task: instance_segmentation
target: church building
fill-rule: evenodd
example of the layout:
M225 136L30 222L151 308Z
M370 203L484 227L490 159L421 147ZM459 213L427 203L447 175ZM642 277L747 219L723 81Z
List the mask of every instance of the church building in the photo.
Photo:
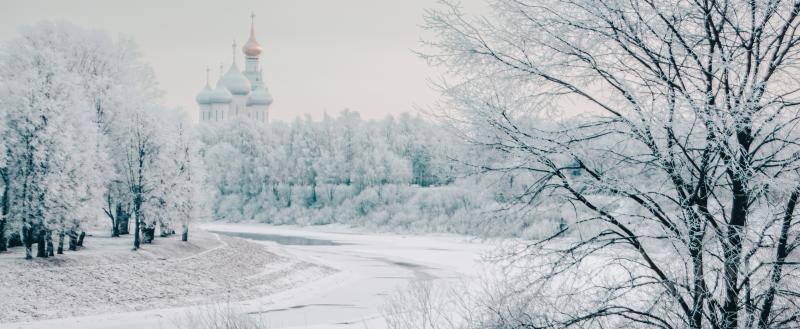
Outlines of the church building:
M254 15L251 15L251 26L249 39L242 48L245 57L244 66L244 71L240 71L236 62L236 42L233 43L233 56L232 63L227 72L223 74L223 68L220 64L220 77L213 89L210 84L209 69L206 69L207 78L206 85L196 96L196 100L199 106L199 116L200 122L218 122L240 117L253 121L267 123L269 116L269 108L272 103L273 99L263 81L260 59L262 48L255 38L254 25Z

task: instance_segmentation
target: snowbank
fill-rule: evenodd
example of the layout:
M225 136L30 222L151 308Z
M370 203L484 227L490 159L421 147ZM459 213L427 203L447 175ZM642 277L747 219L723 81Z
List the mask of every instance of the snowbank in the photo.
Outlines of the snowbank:
M325 276L336 271L330 268L276 255L263 245L232 237L221 237L205 232L192 232L190 242L182 242L177 238L157 238L154 245L145 245L137 252L130 251L130 237L116 238L91 237L86 239L86 248L47 259L23 260L19 249L0 257L0 322L12 322L116 312L121 312L248 299L278 292Z

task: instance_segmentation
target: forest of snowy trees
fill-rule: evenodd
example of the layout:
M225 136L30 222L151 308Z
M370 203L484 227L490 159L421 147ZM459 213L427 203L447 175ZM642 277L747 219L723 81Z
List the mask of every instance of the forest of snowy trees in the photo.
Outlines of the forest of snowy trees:
M75 250L82 245L86 227L100 220L106 221L110 236L133 233L133 249L154 240L157 227L163 236L180 232L184 240L188 239L188 224L203 209L196 206L201 177L195 139L187 122L173 111L165 110L160 104L160 93L152 71L143 61L132 41L122 38L114 40L104 33L85 29L66 23L44 22L21 30L21 35L5 44L0 52L0 166L2 197L0 224L0 252L8 247L25 246L27 259L33 257L32 246L37 245L37 258L63 253L66 238L68 249Z
M232 221L254 220L267 223L313 225L337 223L382 230L426 232L451 232L492 236L538 236L554 232L561 218L552 212L531 216L499 212L516 202L511 196L526 185L518 178L506 175L481 176L481 169L464 164L457 159L483 157L457 138L443 125L421 117L404 114L379 120L363 120L357 112L345 111L336 116L326 116L318 121L307 117L288 123L277 122L265 126L242 121L216 123L200 128L203 156L210 194L208 201L215 218Z
M377 120L365 120L356 112L346 110L335 116L326 115L320 120L300 117L289 123L275 122L265 125L242 119L202 125L198 129L200 154L207 183L204 204L214 219L235 222L250 221L273 224L321 225L337 223L379 231L416 232L445 232L488 237L544 238L558 232L567 235L596 234L597 227L590 224L574 225L579 212L569 201L560 199L532 200L530 194L538 179L519 168L519 160L501 151L478 144L470 138L497 138L493 136L466 136L449 122L432 120L428 117L406 113ZM584 119L574 117L567 120L546 121L534 116L516 117L518 126L534 129L556 129L561 125L580 124ZM580 170L571 169L566 174L571 177L580 177Z

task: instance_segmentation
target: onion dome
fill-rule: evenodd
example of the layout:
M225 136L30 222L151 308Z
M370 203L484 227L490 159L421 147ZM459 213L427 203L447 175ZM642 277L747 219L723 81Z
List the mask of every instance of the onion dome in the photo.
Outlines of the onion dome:
M232 94L237 95L247 95L251 90L251 84L249 80L239 70L235 63L231 65L231 66L227 73L222 77L222 82Z
M253 90L248 98L247 102L247 106L258 105L264 105L269 106L273 101L273 99L269 92L263 86L259 86Z
M242 50L246 56L252 57L256 57L260 55L262 51L262 48L259 43L255 40L254 31L254 17L255 17L254 13L251 13L251 26L250 35L248 40L243 46Z
M226 87L223 82L223 78L220 78L217 83L215 88L212 92L210 96L210 103L223 104L229 104L232 100L232 95ZM222 68L220 65L220 72Z
M221 78L224 84L232 94L237 95L247 95L252 88L250 81L241 73L236 65L236 44L235 39L232 45L232 63L230 68L226 74Z
M209 85L207 85L197 94L196 99L196 103L203 105L212 103L211 102L211 98L212 90Z
M211 102L211 95L213 91L211 87L210 88L209 77L209 70L208 68L206 69L207 73L207 79L205 87L198 93L196 97L196 101L197 103L203 105L212 103Z

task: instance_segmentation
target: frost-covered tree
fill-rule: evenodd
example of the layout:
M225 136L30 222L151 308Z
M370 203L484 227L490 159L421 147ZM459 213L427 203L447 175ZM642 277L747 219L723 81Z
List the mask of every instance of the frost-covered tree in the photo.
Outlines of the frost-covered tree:
M7 219L9 203L9 191L8 170L6 160L6 151L7 149L5 140L0 140L0 252L7 251L8 245L8 227L9 223ZM6 116L0 114L0 136L4 136L5 125L4 121Z
M425 23L432 36L426 58L449 70L450 81L442 86L448 96L444 112L471 142L505 159L502 163L472 162L488 171L526 178L531 184L515 196L525 208L567 203L573 210L569 226L511 253L512 265L521 281L512 305L488 305L494 322L481 327L609 327L768 328L797 326L800 317L797 254L800 240L795 210L800 192L800 147L797 68L800 63L800 1L699 1L491 0L492 15L472 19L453 4L429 13ZM577 238L558 238L577 229Z
M204 217L205 208L198 202L204 199L202 186L204 179L201 168L199 166L197 140L186 127L190 124L184 120L176 120L177 126L175 132L167 142L166 150L162 158L163 172L167 174L162 178L164 182L161 186L160 202L163 206L161 220L161 236L169 235L176 227L180 227L182 241L188 241L190 223L198 218Z
M136 213L136 247L140 232L152 233L156 218L165 223L174 221L171 210L193 204L197 188L176 181L180 179L190 182L195 173L187 168L196 150L185 136L169 138L181 121L160 106L158 89L151 68L145 64L132 41L124 38L113 40L105 33L81 28L65 22L44 22L21 30L21 35L3 46L0 61L0 109L3 141L0 171L4 193L0 231L19 231L30 259L32 243L38 243L39 256L53 255L56 249L53 240L58 235L58 252L62 253L65 236L69 236L69 246L73 251L82 244L86 222L95 220L104 211L111 220L112 236L127 232L129 213ZM176 221L187 227L192 214ZM182 193L170 196L167 192L174 186ZM175 150L171 159L161 150Z
M141 235L145 234L145 241L150 242L154 238L156 210L163 206L159 197L159 192L163 191L161 184L163 184L160 159L160 152L163 146L160 132L162 123L157 116L158 109L151 104L144 103L126 113L126 119L121 121L121 127L116 131L122 135L119 139L123 159L120 165L124 183L133 199L134 239L133 245L134 251L140 247Z
M71 54L64 53L63 43L73 31L66 25L63 30L51 24L42 24L23 31L23 37L13 40L4 48L1 71L5 82L3 86L3 113L5 120L4 138L7 148L8 218L19 225L23 241L26 247L26 257L31 258L31 247L35 239L38 245L38 256L45 257L53 252L52 235L54 231L62 234L68 229L77 229L76 224L69 228L64 224L68 217L72 222L86 220L85 214L79 210L93 206L98 179L91 170L102 156L97 155L97 128L85 116L87 105L84 91L80 86L81 76L73 70ZM74 186L74 182L81 182L82 186Z
M92 121L92 115L82 107L75 110L49 121L55 129L53 147L48 151L50 159L47 166L51 173L48 177L44 203L49 211L45 219L47 230L46 236L47 254L53 256L53 232L58 233L58 253L62 253L65 235L73 239L82 231L82 223L99 215L100 197L105 186L105 181L97 169L104 164L97 162L105 160L105 153L96 147L97 141L102 136Z

